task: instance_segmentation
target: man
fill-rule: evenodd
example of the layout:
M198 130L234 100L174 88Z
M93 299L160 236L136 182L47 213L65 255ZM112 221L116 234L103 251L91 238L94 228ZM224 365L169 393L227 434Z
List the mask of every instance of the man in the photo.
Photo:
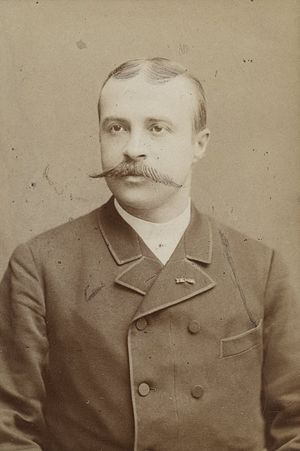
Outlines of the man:
M190 203L191 168L204 154L210 133L206 127L205 99L201 84L178 64L162 58L127 61L111 73L103 85L99 102L100 138L103 172L96 177L105 177L113 196L105 205L85 216L45 233L18 247L12 257L1 285L1 426L0 450L87 451L163 451L300 450L300 382L299 309L289 288L284 267L273 251L199 213Z

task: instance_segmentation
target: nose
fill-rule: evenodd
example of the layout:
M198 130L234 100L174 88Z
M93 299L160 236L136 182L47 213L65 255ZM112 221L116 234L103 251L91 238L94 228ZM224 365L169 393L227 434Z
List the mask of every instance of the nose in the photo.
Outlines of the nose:
M140 131L135 130L137 131L132 130L130 134L130 136L124 148L124 156L130 159L137 160L146 159L147 157L147 152L145 142L143 138L143 133Z

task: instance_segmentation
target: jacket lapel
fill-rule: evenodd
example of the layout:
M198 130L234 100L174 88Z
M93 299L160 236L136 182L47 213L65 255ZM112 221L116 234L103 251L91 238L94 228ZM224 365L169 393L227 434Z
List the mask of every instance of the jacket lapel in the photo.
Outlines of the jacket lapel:
M144 256L133 264L125 268L118 276L115 280L116 283L131 289L145 296L149 290L160 272L163 266L158 259L154 259Z
M116 283L137 292L142 295L146 294L163 266L161 262L155 257L142 241L134 230L123 219L114 208L113 197L99 210L99 226L104 239L117 265L122 266L122 268L115 280Z
M114 206L113 197L111 197L107 203L100 208L98 218L99 227L110 252L118 265L122 265L138 259L142 257L142 253L138 236L134 230L126 223L116 210Z
M170 259L165 266L155 257L134 231L120 216L114 208L113 197L99 211L99 227L110 251L118 266L124 266L116 278L115 282L144 296L133 320L183 301L212 288L216 284L204 269L211 262L212 254L212 240L211 226L207 217L202 215L193 207L191 221L185 233Z
M167 263L161 270L150 289L145 296L143 301L140 305L133 320L137 319L140 317L171 306L189 299L214 287L216 284L212 277L207 273L206 268L212 260L212 235L210 222L207 217L202 215L193 207L192 212L191 222L170 259Z

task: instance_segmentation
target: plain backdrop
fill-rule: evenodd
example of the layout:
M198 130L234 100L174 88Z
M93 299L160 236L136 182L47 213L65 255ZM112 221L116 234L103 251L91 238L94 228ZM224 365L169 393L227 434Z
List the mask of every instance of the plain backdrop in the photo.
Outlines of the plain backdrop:
M207 94L209 126L212 134L208 154L193 171L193 199L199 208L227 224L279 250L290 267L293 279L297 282L300 268L300 205L299 102L299 23L300 1L292 0L65 0L0 0L1 51L0 80L1 187L0 194L0 276L5 269L9 256L16 245L45 230L84 214L102 204L110 195L103 181L89 179L88 175L100 169L100 160L96 106L100 85L107 74L113 67L130 58L161 56L174 59L190 69L202 82Z

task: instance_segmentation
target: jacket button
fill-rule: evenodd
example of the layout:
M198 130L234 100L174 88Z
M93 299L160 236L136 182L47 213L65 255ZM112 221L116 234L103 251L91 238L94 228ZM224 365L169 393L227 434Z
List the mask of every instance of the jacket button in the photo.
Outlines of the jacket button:
M141 383L138 387L138 391L139 395L144 397L147 396L150 392L150 388L148 384L146 383Z
M203 396L204 390L202 386L198 385L196 385L196 387L195 385L191 391L192 396L197 399L201 398Z
M193 320L188 324L188 331L192 334L197 334L200 330L200 325L197 321Z
M146 319L147 318L142 317L138 319L135 324L137 329L140 331L144 330L147 327L148 323Z

